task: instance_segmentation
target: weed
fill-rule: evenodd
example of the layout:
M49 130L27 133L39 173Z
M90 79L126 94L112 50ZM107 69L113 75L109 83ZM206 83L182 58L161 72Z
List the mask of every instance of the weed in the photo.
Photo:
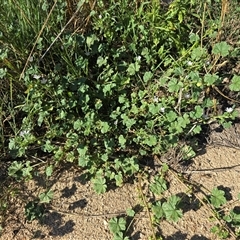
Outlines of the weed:
M222 239L226 239L230 234L234 236L239 236L239 224L240 214L238 210L237 211L238 207L230 210L228 215L224 210L226 208L227 200L225 196L225 192L216 188L214 188L211 193L210 200L210 202L214 209L215 215L215 216L219 221L220 222L213 227L212 227L211 231L216 234L216 235Z
M110 230L114 235L114 240L129 240L129 238L128 237L124 237L124 235L122 231L125 231L126 229L126 220L123 218L116 219L118 218L116 218L112 218L109 222L109 226Z
M223 68L229 60L239 55L239 49L223 38L222 30L227 19L228 1L210 3L206 1L199 5L198 1L176 0L165 6L156 1L133 2L128 0L114 1L79 1L78 5L67 1L40 1L36 4L31 1L19 1L11 0L4 3L0 12L4 25L0 23L0 76L2 86L0 107L1 111L1 147L4 157L8 156L11 160L11 165L8 170L9 176L18 181L31 179L35 168L47 164L46 171L47 177L51 177L54 167L60 163L70 162L89 173L95 191L100 194L106 192L110 181L120 187L128 177L135 176L141 172L140 159L155 155L160 155L175 147L182 153L182 160L187 161L196 155L192 142L197 134L201 133L203 125L218 122L227 128L238 115L237 108L239 101L228 96L230 91L234 97L240 89L238 73L231 74L228 85L224 84L225 74ZM146 209L153 214L156 222L164 218L170 221L177 221L183 214L178 208L179 197L172 196L149 206L145 201ZM161 175L155 177L149 188L155 194L161 195L167 188L165 178ZM112 232L119 235L117 239L124 239L124 219L114 219L111 223ZM211 198L211 203L220 206L224 203L222 195L216 189ZM54 193L48 189L39 196L41 204L50 202ZM36 203L32 202L26 209L28 219L33 220L41 211L33 213ZM37 157L41 160L43 154L50 156L52 161L36 163L22 158ZM220 9L221 15L212 12L213 5Z

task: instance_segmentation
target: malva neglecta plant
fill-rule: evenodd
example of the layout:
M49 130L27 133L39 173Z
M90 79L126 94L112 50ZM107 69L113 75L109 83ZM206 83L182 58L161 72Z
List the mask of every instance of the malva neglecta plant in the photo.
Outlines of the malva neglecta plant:
M88 170L94 183L95 190L100 193L106 190L106 181L113 180L120 186L124 176L130 176L139 171L139 160L146 155L160 154L173 147L177 147L179 141L188 139L201 132L201 125L211 121L219 121L225 125L237 115L236 111L220 113L214 110L217 105L217 100L206 94L206 89L221 83L221 77L208 71L214 66L202 67L208 57L207 50L200 46L201 35L192 36L190 29L186 28L183 16L188 12L179 9L190 4L184 2L172 4L166 12L159 6L147 6L141 5L136 9L134 3L131 8L126 8L126 1L112 6L102 13L100 19L97 12L93 12L92 27L95 33L83 34L62 33L61 41L55 42L50 52L59 47L64 49L54 67L44 65L45 71L44 83L41 79L36 79L36 75L41 76L43 69L34 59L25 71L23 80L26 87L26 98L20 109L25 113L20 130L9 142L10 153L14 157L24 156L31 149L31 145L38 146L44 152L52 154L56 162L62 161L75 162L81 167ZM224 58L229 54L230 46L225 42L215 44L211 53ZM194 155L190 145L181 149L186 159L190 158ZM168 25L170 20L176 25L173 29L182 29L181 35L177 35ZM153 10L156 15L151 22L151 33L150 37L146 24L152 16ZM174 41L167 40L170 34L175 34ZM99 3L98 10L108 7ZM44 50L44 39L38 47ZM38 136L34 133L37 128L42 133ZM189 40L184 42L177 39L184 37ZM172 49L178 48L174 57ZM108 16L114 16L115 20L110 20ZM159 25L166 27L159 30ZM205 75L201 76L203 71L207 71ZM236 89L233 81L231 87ZM162 15L156 14L157 9ZM165 66L166 71L160 70Z
M232 59L237 53L228 42L222 40L216 41L216 36L219 32L217 25L219 18L215 18L215 24L208 26L203 24L210 18L205 7L212 5L207 0L199 4L199 1L176 0L164 5L158 1L136 2L127 0L115 1L78 1L75 14L70 8L67 1L61 0L55 2L41 1L36 4L28 1L27 8L21 1L15 6L14 1L4 2L1 13L7 23L1 27L0 78L7 83L5 88L10 90L4 97L1 105L3 122L8 123L8 129L3 131L1 137L3 141L1 147L13 160L7 174L18 181L31 179L36 167L40 164L46 165L46 176L50 177L54 168L61 163L70 162L85 170L97 193L104 193L112 182L120 186L130 177L140 172L145 157L162 154L173 148L180 152L184 162L195 156L196 146L196 135L201 134L203 126L216 121L227 128L238 115L236 108L239 102L234 100L223 108L219 108L219 102L230 101L222 91L225 76L218 70L226 58ZM176 208L180 198L173 196L163 203L157 201L152 207L156 219L177 220L183 214ZM157 176L150 186L151 191L159 195L166 188L163 178ZM236 73L231 79L228 88L234 95L240 90L239 77ZM22 161L22 159L34 155L35 159L42 154L51 156L51 160L40 162ZM53 196L51 190L47 189L39 198L40 202L49 202ZM32 219L36 216L28 212L28 218ZM119 225L116 218L112 224ZM34 201L29 208L36 206Z

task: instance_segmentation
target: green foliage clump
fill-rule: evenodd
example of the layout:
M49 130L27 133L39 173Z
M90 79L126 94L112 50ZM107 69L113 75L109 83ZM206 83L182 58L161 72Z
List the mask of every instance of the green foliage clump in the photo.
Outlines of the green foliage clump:
M80 167L86 169L92 178L95 190L100 193L105 192L107 187L106 181L114 181L119 186L123 183L124 177L131 176L139 171L139 163L145 156L162 154L172 148L177 148L185 160L194 156L192 138L201 131L203 125L216 120L225 125L238 114L233 107L232 111L222 112L217 110L218 100L208 92L221 85L222 77L217 73L212 73L213 63L207 65L206 61L211 57L201 43L202 36L197 32L193 32L189 21L197 23L202 17L194 13L197 1L175 1L166 8L156 1L138 3L122 0L117 3L100 1L90 13L91 25L86 32L70 31L65 24L69 20L62 9L66 6L60 1L53 10L51 17L57 16L58 20L51 25L43 21L43 11L50 11L50 4L45 2L32 6L34 12L41 10L36 17L26 9L21 9L25 14L21 24L22 32L17 35L19 41L23 39L23 32L31 45L42 24L46 24L42 34L37 40L31 59L20 78L25 90L24 98L19 107L23 120L8 143L11 156L15 158L25 156L33 147L50 154L56 163L61 161L74 162ZM225 41L214 44L211 54L219 59L230 55L231 48ZM237 75L229 87L233 90L238 90ZM85 4L83 0L78 6L80 12ZM13 162L17 173L20 163ZM57 29L60 35L55 39ZM8 73L2 72L3 77ZM33 23L27 25L28 20ZM16 175L12 169L12 176ZM194 11L188 11L189 7Z
M121 0L117 1L100 1L82 0L78 2L72 1L20 1L11 0L3 2L0 12L1 20L0 27L0 78L1 82L0 101L0 140L1 157L6 157L12 161L8 169L8 176L17 181L32 179L35 167L44 164L46 179L50 178L56 166L60 163L70 162L85 170L97 193L104 193L110 181L120 187L127 178L139 173L146 158L154 155L159 156L173 148L182 161L194 158L197 145L197 135L202 133L203 126L216 122L227 128L238 115L240 80L239 72L231 65L240 55L238 27L230 34L235 41L226 41L225 35L229 30L229 19L225 20L226 10L225 1L209 1L185 0L163 1L156 0L146 1ZM156 224L161 219L176 221L183 215L178 205L181 199L174 195L145 206ZM31 220L44 217L44 204L49 204L53 197L53 191L48 187L44 193L40 193L37 200L29 202L25 209L26 219ZM114 218L109 222L110 228L116 239L129 239L125 236L126 224L125 218ZM167 183L164 176L155 176L154 182L149 185L149 190L156 195L160 195L167 190ZM208 201L217 209L227 202L221 190L214 189ZM239 214L233 210L223 218L234 227L239 226ZM226 230L217 226L211 230L223 237L227 236ZM6 210L5 199L0 208ZM40 159L43 155L48 157L47 161ZM129 217L135 213L129 209ZM240 12L237 7L233 14Z

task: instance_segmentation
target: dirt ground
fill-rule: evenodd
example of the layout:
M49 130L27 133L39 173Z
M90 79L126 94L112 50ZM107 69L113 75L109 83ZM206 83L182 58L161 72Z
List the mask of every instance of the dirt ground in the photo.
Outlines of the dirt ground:
M152 233L149 220L146 209L142 208L142 201L139 192L139 182L127 183L123 187L109 190L108 192L102 195L98 195L93 191L89 182L84 182L81 172L73 167L69 167L63 170L50 181L51 188L54 192L54 197L51 203L47 207L46 216L40 224L37 220L28 223L25 219L23 207L31 196L36 196L43 190L35 187L38 185L44 187L44 182L41 176L36 176L35 179L28 182L22 187L25 194L14 201L13 207L6 221L6 226L0 239L14 239L19 240L34 239L99 240L107 240L114 239L108 228L108 223L109 219L115 216L124 216L127 208L133 208L136 212L135 218L128 220L128 228L127 235L133 240L148 240ZM170 184L168 194L176 194L182 197L183 201L183 218L177 223L162 221L156 229L157 234L167 240L208 240L214 240L219 238L210 232L211 227L217 222L210 219L212 215L211 208L205 204L200 204L205 194L208 194L215 187L225 190L227 199L229 199L226 210L240 203L235 201L240 190L239 178L240 164L240 124L230 129L222 131L216 128L210 138L209 143L193 161L193 162L182 174L185 180L174 172L169 170L167 177ZM190 183L201 187L194 189L191 193L189 190ZM236 239L233 236L228 239Z

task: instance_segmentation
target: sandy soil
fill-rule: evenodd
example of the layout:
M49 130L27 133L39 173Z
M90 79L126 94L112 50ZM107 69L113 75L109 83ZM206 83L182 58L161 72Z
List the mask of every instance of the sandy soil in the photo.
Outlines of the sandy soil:
M114 239L108 228L108 223L109 219L115 216L124 216L127 208L135 208L136 214L133 219L128 219L128 228L127 235L133 240L148 240L152 233L149 220L146 209L142 208L142 201L139 191L139 183L137 180L132 183L127 183L123 187L115 189L110 189L106 194L98 195L93 191L89 182L84 182L82 177L83 173L70 166L62 170L54 176L52 180L47 182L54 192L54 198L50 204L46 206L46 216L41 223L36 220L29 222L26 221L24 215L24 206L33 196L37 196L45 186L46 182L39 176L23 185L24 195L19 196L14 201L9 216L6 220L6 226L0 239L14 239L18 240L33 239L53 239L106 240ZM183 240L187 239L196 240L219 239L209 231L216 222L210 220L212 213L211 209L207 204L203 204L202 200L214 187L218 187L226 192L226 196L229 200L225 210L227 210L240 203L235 201L240 190L239 178L240 164L240 127L238 125L226 131L221 131L215 130L210 138L210 142L200 155L193 159L193 163L180 176L173 171L169 171L167 177L170 184L168 194L176 194L182 197L183 203L182 208L184 212L183 218L179 222L175 223L165 221L161 221L158 227L155 228L157 234L167 240ZM141 188L148 198L143 181ZM189 188L190 185L196 186L190 192ZM229 239L236 239L232 235Z

